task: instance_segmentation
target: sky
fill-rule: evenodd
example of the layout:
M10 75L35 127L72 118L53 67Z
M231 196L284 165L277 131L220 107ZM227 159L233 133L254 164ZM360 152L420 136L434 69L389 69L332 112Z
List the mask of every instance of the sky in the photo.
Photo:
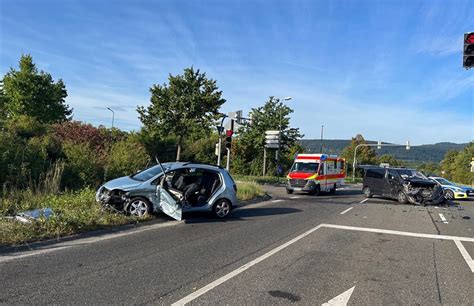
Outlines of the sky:
M463 33L474 31L474 0L410 0L294 1L228 0L224 1L182 0L129 1L117 0L0 0L0 72L3 76L11 68L18 69L20 54L30 54L39 69L51 73L54 79L64 79L68 93L67 102L74 110L74 119L98 125L111 126L111 107L115 112L115 127L126 130L138 130L141 125L135 107L150 105L149 88L154 84L166 84L169 75L181 74L185 68L192 66L216 81L226 101L221 110L227 112L241 110L245 113L264 104L270 96L293 98L287 104L294 109L290 124L301 129L305 139L319 138L322 124L325 139L348 139L360 133L367 139L403 144L407 139L414 145L441 142L465 143L474 140L474 69L466 70L462 68Z

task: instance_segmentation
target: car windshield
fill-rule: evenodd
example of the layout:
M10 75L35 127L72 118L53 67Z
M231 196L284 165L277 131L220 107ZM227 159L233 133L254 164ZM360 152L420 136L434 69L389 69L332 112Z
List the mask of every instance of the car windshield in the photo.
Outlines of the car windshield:
M436 181L437 181L442 185L449 185L454 186L455 184L443 178L437 178Z
M414 178L423 179L427 180L427 177L420 172L414 170L406 169L398 169L397 171L400 176L404 179L410 179Z
M309 172L313 173L318 171L317 170L319 165L319 163L309 163L295 162L291 170L291 172Z
M129 177L135 180L142 181L146 181L156 176L162 172L162 167L161 169L160 165L156 165L152 167L137 173Z

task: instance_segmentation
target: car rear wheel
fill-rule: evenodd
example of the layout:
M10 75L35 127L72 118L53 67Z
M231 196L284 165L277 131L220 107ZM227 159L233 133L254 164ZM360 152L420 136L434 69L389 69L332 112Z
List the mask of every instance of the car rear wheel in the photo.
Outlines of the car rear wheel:
M224 218L228 216L231 211L231 207L232 208L230 203L228 200L222 199L223 200L219 200L213 207L213 212L216 217L220 218Z
M286 190L287 194L292 194L293 192L293 190L290 190L288 189Z
M372 196L372 195L371 191L369 187L364 187L363 192L366 198L371 198Z
M403 191L399 191L397 197L398 202L404 204L408 203L408 200L406 195Z
M447 200L451 200L454 199L454 192L451 190L446 190L445 193L445 197Z
M141 197L135 197L130 200L130 203L128 207L128 213L133 216L142 217L143 217L151 213L151 206L150 202L146 199Z

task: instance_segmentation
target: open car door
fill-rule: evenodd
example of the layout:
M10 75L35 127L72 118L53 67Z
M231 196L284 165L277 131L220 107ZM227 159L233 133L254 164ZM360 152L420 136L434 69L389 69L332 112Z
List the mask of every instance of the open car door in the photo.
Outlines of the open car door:
M178 203L162 185L158 185L156 191L157 203L161 211L162 211L169 216L179 221L182 220L182 211L181 207Z

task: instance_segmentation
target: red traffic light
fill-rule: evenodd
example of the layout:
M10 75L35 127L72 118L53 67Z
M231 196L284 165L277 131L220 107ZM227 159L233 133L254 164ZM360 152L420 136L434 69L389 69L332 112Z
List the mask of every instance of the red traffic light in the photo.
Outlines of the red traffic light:
M466 35L465 43L470 44L474 44L474 33L471 33Z
M233 131L231 130L226 130L226 136L228 137L232 137L233 133Z

